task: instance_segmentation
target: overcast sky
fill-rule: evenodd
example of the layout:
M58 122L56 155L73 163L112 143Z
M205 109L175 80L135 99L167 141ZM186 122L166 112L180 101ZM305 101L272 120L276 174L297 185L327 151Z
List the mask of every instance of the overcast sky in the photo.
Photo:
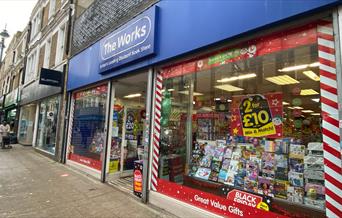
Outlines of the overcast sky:
M31 12L37 1L38 0L0 0L0 33L4 28L7 23L7 29L10 35L10 38L6 39L5 43L6 49L13 35L18 31L22 31L28 23Z

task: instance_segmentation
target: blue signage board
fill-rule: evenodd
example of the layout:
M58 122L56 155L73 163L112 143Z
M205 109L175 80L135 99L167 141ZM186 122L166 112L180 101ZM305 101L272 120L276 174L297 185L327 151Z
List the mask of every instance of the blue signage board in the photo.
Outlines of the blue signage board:
M100 43L100 60L99 71L102 75L107 71L152 54L155 52L154 42L155 32L155 27L156 7L152 7L146 11L101 40Z

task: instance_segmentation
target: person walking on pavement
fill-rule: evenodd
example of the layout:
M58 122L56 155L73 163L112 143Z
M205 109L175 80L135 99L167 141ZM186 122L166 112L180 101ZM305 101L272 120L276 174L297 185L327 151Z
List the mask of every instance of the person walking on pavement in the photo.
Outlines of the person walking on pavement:
M0 140L2 148L5 149L6 147L7 144L9 149L10 148L11 148L9 141L9 139L8 135L10 131L10 127L8 123L5 121L3 121L0 125L0 138L1 138Z

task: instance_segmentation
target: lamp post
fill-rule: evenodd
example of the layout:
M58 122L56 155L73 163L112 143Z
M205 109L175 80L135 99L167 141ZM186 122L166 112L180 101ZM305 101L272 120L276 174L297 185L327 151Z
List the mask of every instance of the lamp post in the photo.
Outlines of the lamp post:
M0 40L1 38L0 45L0 50L1 48L0 55L0 62L1 64L3 53L3 51L5 47L5 39L9 37L9 35L6 29L6 26L5 28L0 34Z

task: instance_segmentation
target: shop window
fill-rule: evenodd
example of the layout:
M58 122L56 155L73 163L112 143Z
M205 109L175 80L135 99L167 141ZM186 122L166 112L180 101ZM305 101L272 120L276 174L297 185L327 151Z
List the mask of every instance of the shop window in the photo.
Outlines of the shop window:
M97 170L101 170L103 157L102 156L105 140L105 134L104 130L105 126L107 91L107 85L103 85L98 87L75 93L74 96L74 108L72 132L72 137L68 152L68 159L90 167Z
M225 198L229 198L229 192L234 189L258 196L263 199L271 210L288 214L302 213L302 205L324 211L325 207L323 164L323 154L320 97L320 81L316 32L315 26L310 25L293 31L279 33L220 51L206 57L178 65L161 69L163 80L161 115L160 153L158 171L158 191L181 199L190 196L185 190L189 188ZM210 208L208 199L198 196L188 201L192 204L201 205L205 208ZM239 199L249 205L247 199ZM183 185L182 191L178 185ZM292 206L284 207L287 203ZM307 209L308 214L313 210Z
M33 136L34 128L34 124L36 112L36 105L34 104L30 104L22 107L20 111L19 133L18 135L19 137L19 143L21 144L28 145L32 145Z
M40 149L48 152L52 154L55 154L56 141L57 125L58 121L59 100L59 96L54 96L56 97L51 97L44 100L40 103L39 110L38 125L36 143L36 147Z

